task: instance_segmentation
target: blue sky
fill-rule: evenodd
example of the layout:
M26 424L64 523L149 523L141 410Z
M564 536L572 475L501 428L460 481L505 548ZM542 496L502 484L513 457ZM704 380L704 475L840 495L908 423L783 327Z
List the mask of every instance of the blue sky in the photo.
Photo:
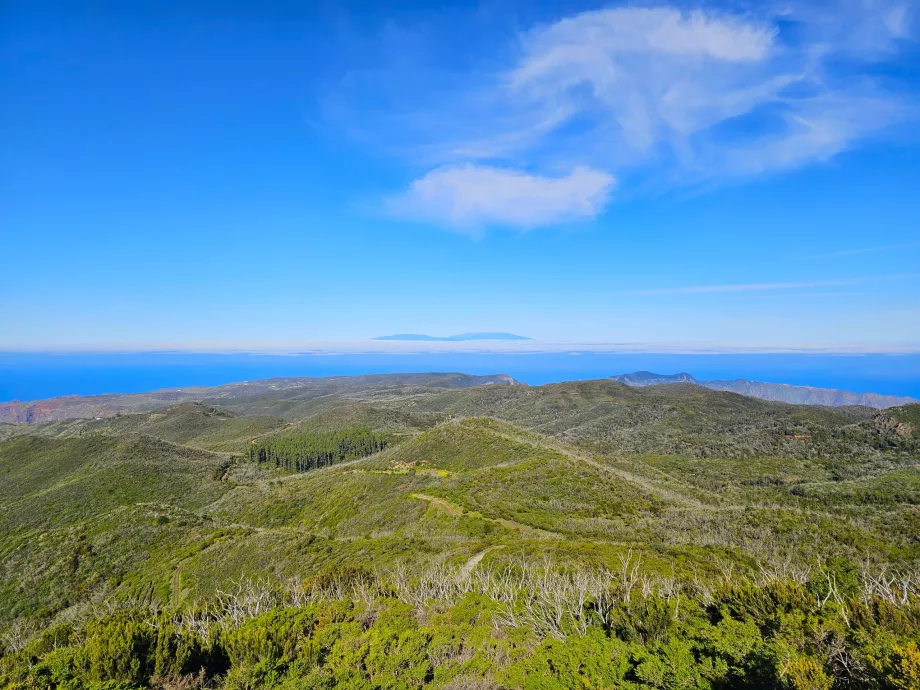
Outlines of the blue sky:
M920 348L920 15L915 3L892 0L614 4L541 2L396 3L30 2L0 6L0 212L4 268L0 276L0 349L286 346L307 341L359 340L396 332L512 331L546 341L828 346L863 344L869 349Z

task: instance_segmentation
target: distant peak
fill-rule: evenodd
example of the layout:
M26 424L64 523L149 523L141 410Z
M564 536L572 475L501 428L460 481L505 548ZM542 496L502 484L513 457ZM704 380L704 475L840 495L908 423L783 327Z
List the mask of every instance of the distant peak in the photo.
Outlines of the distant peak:
M452 342L490 340L519 341L525 341L532 340L532 338L504 332L474 332L454 335L444 337L421 334L398 334L382 336L373 338L373 340L423 341Z

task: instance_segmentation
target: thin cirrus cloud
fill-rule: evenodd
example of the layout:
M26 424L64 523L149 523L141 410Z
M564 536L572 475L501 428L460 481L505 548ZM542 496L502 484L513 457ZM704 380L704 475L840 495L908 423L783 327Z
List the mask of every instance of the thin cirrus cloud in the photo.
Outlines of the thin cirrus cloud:
M453 80L457 90L450 99L411 101L426 96L409 94L404 118L389 110L375 120L408 150L422 153L430 168L387 202L390 210L401 216L462 229L498 225L528 229L597 215L611 199L614 182L633 193L650 184L659 189L726 182L821 162L857 146L916 112L903 96L872 75L871 65L897 60L901 42L912 34L913 18L909 4L891 0L838 0L822 3L762 4L758 12L688 11L674 7L623 7L584 12L519 33L511 59L502 67ZM378 70L374 82L387 82Z
M841 280L755 283L683 286L675 287L625 291L620 294L629 295L662 295L736 293L778 291L859 285L863 284L887 281L910 280L920 277L919 273L908 273L877 276L872 276Z
M814 288L850 285L861 281L849 280L840 281L814 281L792 282L756 283L711 285L684 286L680 287L627 291L622 294L635 295L665 295L753 292Z
M907 243L877 246L834 251L825 253L812 254L804 256L805 259L821 259L860 255L872 253L879 253L900 250L920 248L920 242Z

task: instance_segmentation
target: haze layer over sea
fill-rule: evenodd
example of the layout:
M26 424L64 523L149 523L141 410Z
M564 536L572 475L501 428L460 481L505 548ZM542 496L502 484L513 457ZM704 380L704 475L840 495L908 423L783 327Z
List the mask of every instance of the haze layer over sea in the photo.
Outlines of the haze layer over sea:
M25 401L65 395L86 395L141 392L164 388L217 385L232 382L276 377L325 376L438 371L477 374L505 373L532 386L560 381L603 378L616 374L645 370L666 374L687 372L699 379L744 379L920 398L920 354L854 354L748 353L716 354L559 352L507 353L438 352L407 354L297 354L109 353L97 354L0 353L0 402L15 400Z

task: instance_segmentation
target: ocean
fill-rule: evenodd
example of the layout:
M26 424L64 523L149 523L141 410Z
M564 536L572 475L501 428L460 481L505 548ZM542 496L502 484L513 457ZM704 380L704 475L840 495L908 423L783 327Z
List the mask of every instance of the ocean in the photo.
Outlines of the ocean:
M479 354L475 353L291 355L158 353L98 354L0 353L0 402L36 400L55 396L142 392L163 388L218 385L232 382L276 377L348 375L439 371L478 374L505 373L531 385L563 381L592 379L641 370L665 374L687 372L699 379L746 379L920 398L920 354L883 355L771 354L680 354L582 353Z

